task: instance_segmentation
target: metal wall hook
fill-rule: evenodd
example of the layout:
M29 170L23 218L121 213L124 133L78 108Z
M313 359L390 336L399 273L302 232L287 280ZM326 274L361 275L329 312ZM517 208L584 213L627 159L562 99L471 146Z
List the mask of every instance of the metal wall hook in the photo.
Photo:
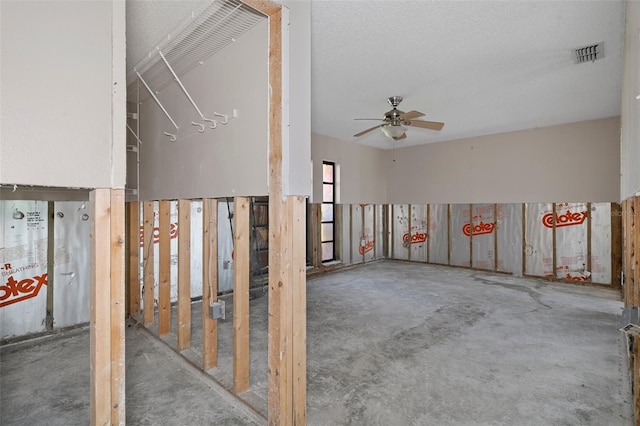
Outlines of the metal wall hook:
M169 133L167 132L163 132L165 135L169 137L171 142L175 142L177 139L176 135L174 134Z
M207 122L211 122L213 124L209 126L211 129L215 129L217 126L216 120L212 119L203 118L203 121Z
M194 122L192 120L191 124L195 126L199 126L201 128L197 131L200 133L204 133L205 129L205 127L204 123L200 123Z
M222 114L215 112L214 111L214 116L223 117L223 121L221 121L221 124L226 125L228 122L228 115Z

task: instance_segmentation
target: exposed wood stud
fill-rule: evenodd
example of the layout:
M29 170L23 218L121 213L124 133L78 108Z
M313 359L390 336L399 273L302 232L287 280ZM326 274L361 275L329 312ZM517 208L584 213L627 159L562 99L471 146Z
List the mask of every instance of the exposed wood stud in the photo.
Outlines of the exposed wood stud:
M191 201L183 198L178 201L178 295L177 317L178 315L177 340L177 347L178 351L183 351L191 346L191 306L190 283L190 233L191 211Z
M494 230L493 236L494 240L494 261L493 270L498 272L498 262L499 258L498 245L499 225L498 227L499 221L499 205L495 202L493 206Z
M395 247L395 205L390 205L391 216L390 219L389 223L390 233L389 245L390 249L390 256L391 260L396 258Z
M426 211L427 219L426 217L427 224L426 231L427 235L426 248L426 263L430 263L430 247L431 243L430 242L432 237L431 232L431 214L430 216L431 205L427 203L426 207Z
M171 287L170 232L170 218L171 202L167 200L160 200L159 205L159 279L158 283L159 287L158 304L158 333L161 337L170 333L171 319L171 304L170 299Z
M621 206L616 203L611 203L611 232L612 238L611 243L612 251L611 249L612 257L611 261L612 263L611 267L612 275L612 283L614 287L620 288L621 286L622 247L622 217Z
M47 331L53 331L54 325L54 284L55 278L54 274L55 240L55 226L54 221L55 209L54 211L55 204L52 200L48 202L47 223L47 269L46 302L46 309L45 326Z
M411 244L412 220L412 205L408 203L407 216L407 225L408 231L407 229L408 234L407 249L408 255L407 253L407 257L410 262L412 256L411 255L412 248ZM404 238L404 233L403 235L403 240Z
M91 214L91 225L92 273L90 303L91 314L90 319L90 399L91 425L101 425L110 424L111 418L111 324L110 257L110 219L109 211L111 198L109 190L97 189L90 192Z
M292 423L292 414L281 409L282 403L287 401L282 401L281 390L286 384L282 376L281 342L283 335L281 312L283 302L281 296L281 289L283 285L286 258L289 254L285 252L282 235L283 225L282 219L284 207L282 189L282 15L280 9L271 13L267 13L269 17L269 82L270 86L269 149L269 284L268 365L268 425L276 426ZM250 0L249 5L256 6L257 0ZM256 7L261 11L266 12L263 8Z
M125 284L125 261L124 257L125 249L125 223L124 219L125 213L124 207L125 203L124 189L110 190L110 254L110 311L111 319L110 323L111 369L111 424L116 425L125 424Z
M239 394L249 389L249 295L250 247L250 200L246 197L234 197L234 264L233 311L233 387L234 393Z
M557 213L557 208L556 203L553 203L552 208L552 259L553 277L556 278L558 277L557 272L557 231L556 227Z
M291 227L292 279L290 285L292 292L292 302L291 307L292 313L293 355L291 360L292 366L292 376L293 386L292 390L293 404L293 425L306 425L306 388L307 384L306 377L306 269L304 252L305 236L304 207L305 197L289 197Z
M139 265L140 231L139 206L139 202L127 202L128 214L128 257L128 297L129 301L128 305L129 311L129 315L136 317L140 315L140 288Z
M91 254L90 325L90 406L91 424L124 424L125 403L124 334L125 309L124 264L125 239L124 224L124 189L96 189L90 192L91 218Z
M377 254L376 256L377 249L376 248L377 240L377 220L378 210L377 205L373 204L373 218L372 231L372 235L369 237L372 239L373 245L373 259L377 259Z
M469 239L469 252L470 256L469 267L472 268L474 267L473 262L473 204L469 204L469 221L470 226L469 231L470 234Z
M362 231L358 242L358 246L364 248L362 245L362 241L364 240L364 230L366 229L366 225L365 220L366 219L365 210L367 205L365 204L366 205L361 205L361 209ZM365 260L365 253L363 249L362 257L362 261L364 264Z
M144 300L144 325L150 325L154 323L154 269L154 201L145 201L143 207L143 216L144 220L143 227L143 260L144 288L143 292Z
M210 304L217 302L218 284L217 259L217 245L218 241L217 230L218 217L217 216L218 208L216 199L203 199L203 288L202 292L203 342L202 367L204 371L217 365L218 357L218 344L217 346L218 335L217 320L211 319L208 314Z
M349 203L349 243L350 241L349 248L349 264L353 264L354 259L353 258L353 205Z
M526 237L527 237L526 232L526 204L522 203L521 207L522 213L521 217L522 233L522 275L525 275L527 271L526 264L526 248L527 244Z
M587 234L586 238L587 242L587 257L585 266L587 271L591 272L592 270L592 210L592 204L587 202L586 207L588 216L587 217ZM589 277L589 281L592 281L591 277Z
M634 197L633 202L633 208L631 216L633 225L633 237L632 241L633 247L632 253L633 259L631 263L633 280L631 288L631 304L634 306L640 306L640 295L638 285L640 282L640 257L638 250L640 247L640 222L637 217L640 213L640 197Z
M447 204L447 240L448 238L447 245L447 264L451 266L451 211L451 204Z

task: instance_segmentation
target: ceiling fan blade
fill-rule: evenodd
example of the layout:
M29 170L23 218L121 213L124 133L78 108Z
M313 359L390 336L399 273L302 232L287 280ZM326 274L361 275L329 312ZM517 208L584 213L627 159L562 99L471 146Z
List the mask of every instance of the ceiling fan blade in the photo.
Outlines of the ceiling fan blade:
M356 118L353 120L369 120L382 121L386 121L383 119L375 118L377 119L369 118Z
M420 120L413 120L403 123L406 125L423 128L440 131L439 130L443 129L444 123L440 122L424 121Z
M397 141L407 138L406 133L403 133L402 135L398 137L395 137L391 138L395 141Z
M373 127L365 130L361 132L354 135L354 137L358 137L368 133L381 127L383 125L377 125Z
M412 110L413 111L406 112L400 115L399 118L403 120L409 120L420 117L426 115L418 111Z

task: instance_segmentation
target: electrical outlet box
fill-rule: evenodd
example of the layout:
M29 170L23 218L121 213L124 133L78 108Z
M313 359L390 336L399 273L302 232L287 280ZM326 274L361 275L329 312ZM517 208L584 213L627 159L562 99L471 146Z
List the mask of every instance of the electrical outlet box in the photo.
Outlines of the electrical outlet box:
M209 306L209 318L212 319L220 319L224 320L225 318L225 304L224 300L219 300Z

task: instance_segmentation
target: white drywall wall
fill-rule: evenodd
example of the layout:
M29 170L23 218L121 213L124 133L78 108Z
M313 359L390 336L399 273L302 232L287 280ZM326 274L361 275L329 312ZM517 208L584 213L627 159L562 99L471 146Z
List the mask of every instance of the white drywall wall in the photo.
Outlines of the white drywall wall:
M640 92L640 39L639 35L640 23L640 2L634 1L627 1L627 18L624 49L624 62L622 96L621 117L621 187L620 196L621 200L640 194L640 168L637 163L640 156L640 100L636 99Z
M176 142L170 142L164 131L175 132L173 128L153 99L149 98L141 105L140 122L142 144L140 152L140 198L146 200L254 195L267 195L268 188L268 22L265 20L184 76L182 82L204 115L214 119L214 112L231 115L235 108L238 112L238 118L230 118L227 125L222 125L220 117L215 117L218 122L216 129L208 129L202 134L190 122L200 121L200 117L176 83L161 91L158 97L180 128Z
M289 127L283 127L283 132L288 132L288 152L283 153L283 168L286 172L283 176L283 195L311 195L311 167L309 161L311 154L311 53L310 1L286 0L281 3L289 10L289 26L283 26L283 30L288 33L288 37L283 37L283 56L288 55L288 60L283 60L283 67L288 65L287 69L283 69L283 86L288 85L288 101ZM288 46L284 43L288 40Z
M0 16L2 74L0 80L1 99L0 156L0 183L62 187L105 188L123 188L126 174L124 125L125 121L125 6L123 1L1 1Z
M322 200L322 161L328 161L335 162L338 167L338 202L344 204L361 203L382 204L387 203L387 195L386 191L387 179L386 152L382 150L313 133L311 149L313 168L313 197L312 202L319 204Z
M425 145L387 151L388 185L388 203L501 203L559 201L617 202L619 195L619 181L620 169L619 158L620 122L618 117L594 120Z

